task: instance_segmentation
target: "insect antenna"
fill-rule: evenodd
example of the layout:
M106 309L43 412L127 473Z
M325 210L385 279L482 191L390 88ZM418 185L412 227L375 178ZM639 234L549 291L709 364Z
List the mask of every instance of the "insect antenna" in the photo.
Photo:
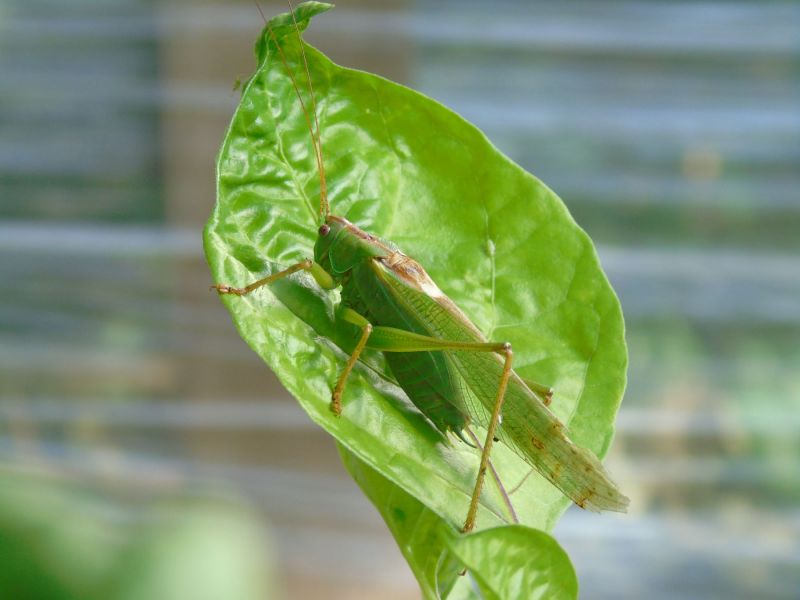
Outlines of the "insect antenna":
M299 43L311 97L312 105L312 112L314 119L316 130L316 144L315 146L318 157L318 162L320 181L321 210L327 218L329 212L329 204L327 196L327 185L325 176L321 137L316 98L312 82L304 45L296 19L291 0L287 0Z
M307 107L302 97L299 86L289 66L284 52L258 1L254 0L256 6L278 51L282 63L291 82L302 109L310 135L320 178L320 214L323 218L328 216L330 212L327 194L327 189L319 133L320 129L317 114L315 94L311 82L310 73L299 28L291 2L287 0L292 18L297 34L304 63L312 101L314 122L316 126L316 133Z

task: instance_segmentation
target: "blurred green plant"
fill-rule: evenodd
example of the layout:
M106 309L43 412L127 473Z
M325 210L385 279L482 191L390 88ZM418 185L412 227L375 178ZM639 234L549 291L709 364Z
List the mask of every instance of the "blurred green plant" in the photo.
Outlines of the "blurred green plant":
M453 299L488 337L512 342L517 373L555 387L554 412L569 425L572 439L603 457L611 441L615 416L624 390L627 359L620 306L600 266L591 242L553 192L498 151L478 129L430 98L373 75L340 67L305 44L322 127L321 135L332 209L372 233L391 240L422 263L442 290ZM496 445L491 458L507 489L516 489L512 499L522 526L510 526L497 486L486 485L478 518L479 527L494 527L465 537L456 533L466 514L477 468L478 452L464 444L449 444L406 400L378 353L368 353L347 384L342 418L334 417L328 407L332 387L353 340L339 339L332 322L337 293L322 292L307 276L282 280L249 296L224 299L243 338L266 361L315 422L336 438L346 466L389 525L427 597L470 597L468 579L456 577L462 566L468 566L475 586L489 598L574 598L578 590L568 557L547 534L568 505L568 499L507 448ZM305 90L306 78L299 50L301 41L289 14L272 19L255 46L259 67L246 85L218 158L218 202L204 233L206 253L215 281L242 285L313 255L320 187L307 121L293 86ZM299 29L331 5L309 1L296 8ZM279 58L278 41L292 77Z
M103 497L73 483L68 483L38 474L0 469L0 597L33 600L164 600L272 599L281 597L267 546L269 539L266 527L246 508L237 502L200 497L174 498L167 503L146 509L132 508L128 519L119 519L118 505L112 512Z

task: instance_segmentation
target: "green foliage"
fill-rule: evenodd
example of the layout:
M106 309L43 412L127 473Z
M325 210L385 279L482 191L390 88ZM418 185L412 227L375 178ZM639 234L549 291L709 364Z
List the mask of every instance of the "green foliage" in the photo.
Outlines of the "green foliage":
M282 597L272 566L272 556L266 552L267 529L248 508L235 501L185 496L174 498L161 506L136 509L128 507L130 520L120 519L118 510L110 510L108 499L83 487L40 474L0 469L0 597L31 600L104 600L109 598L131 600L171 598L250 600L254 598L272 599Z
M509 525L487 529L467 535L460 534L427 507L340 446L345 466L377 508L388 525L419 582L425 598L473 598L473 587L478 587L484 599L565 599L577 597L577 580L568 556L552 537L542 531L519 525ZM468 578L458 576L463 565L468 569Z
M373 75L340 67L311 47L305 46L317 101L332 210L370 232L393 241L422 263L436 282L490 339L513 342L518 374L554 386L553 411L569 425L572 439L603 457L613 436L613 422L624 388L627 359L620 306L598 262L592 243L551 190L500 153L479 130L451 111L423 95ZM464 443L448 443L408 402L377 354L359 364L347 385L341 419L328 410L332 386L344 362L348 342L337 337L332 315L338 292L321 292L310 277L300 275L243 297L223 298L243 338L269 365L312 418L338 440L347 466L386 519L427 595L434 597L434 568L450 561L467 564L485 595L505 594L495 578L498 560L513 559L521 544L537 548L525 555L523 580L572 571L565 555L546 534L519 527L494 529L455 542L452 534L464 520L477 469L478 453ZM319 183L307 122L272 37L265 31L257 44L258 69L244 88L241 101L224 140L218 163L218 202L205 231L205 251L216 281L240 286L310 256L319 222ZM523 482L511 498L523 525L547 531L569 504L564 496L528 466L501 444L496 444L492 460L508 490ZM297 35L285 14L271 22L289 67L310 106ZM496 486L488 479L478 518L479 527L499 527L509 520ZM296 8L300 28L330 5L308 2ZM397 502L414 504L415 518L401 523L392 517ZM500 540L509 548L493 558L477 547ZM574 595L575 586L565 585L562 596ZM466 578L455 579L454 594Z

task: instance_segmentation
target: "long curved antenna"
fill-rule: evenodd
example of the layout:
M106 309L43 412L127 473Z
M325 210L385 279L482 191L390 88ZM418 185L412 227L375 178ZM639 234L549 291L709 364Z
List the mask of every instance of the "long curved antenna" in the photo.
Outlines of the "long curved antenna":
M303 99L297 82L288 64L288 62L276 35L270 26L258 1L254 0L256 6L279 53L280 59L290 79L302 109L310 134L321 183L320 194L320 214L327 217L329 213L329 206L327 198L327 191L322 160L322 156L314 130L309 112ZM293 20L298 33L298 37L301 41L300 43L301 51L303 47L293 9L290 3L290 8ZM315 108L314 119L316 121L316 110ZM312 101L313 99L313 88L312 90ZM305 55L303 51L304 60Z
M316 150L318 154L318 161L320 180L321 211L323 211L326 218L330 212L327 194L327 187L324 168L324 163L322 150L321 133L319 122L316 98L311 79L309 66L304 48L304 45L296 19L291 0L287 0L293 22L295 26L308 83L312 102L312 115L313 113L316 129Z

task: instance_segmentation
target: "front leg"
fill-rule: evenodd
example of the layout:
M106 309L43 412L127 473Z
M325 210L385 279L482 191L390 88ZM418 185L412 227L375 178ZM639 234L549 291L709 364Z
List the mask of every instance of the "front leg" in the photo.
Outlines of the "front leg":
M309 271L317 283L324 289L333 289L336 285L331 275L324 270L319 264L309 259L304 260L278 272L256 281L244 287L236 287L226 284L215 284L209 287L215 290L221 295L230 294L240 296L244 296L261 287L272 283L287 276L300 271Z

